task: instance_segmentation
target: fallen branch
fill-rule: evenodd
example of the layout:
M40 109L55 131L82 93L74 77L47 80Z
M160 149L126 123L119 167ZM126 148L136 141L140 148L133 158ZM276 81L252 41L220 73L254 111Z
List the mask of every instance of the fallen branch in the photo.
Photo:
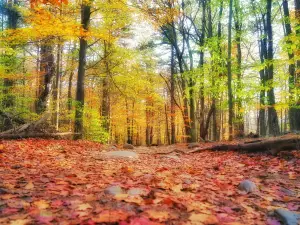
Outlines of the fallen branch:
M72 132L59 133L52 127L47 123L47 119L50 117L50 113L46 113L46 114L39 119L39 120L32 122L23 124L16 128L11 129L0 133L0 139L12 139L33 138L45 138L64 139L68 138L69 139L73 137L73 135L77 134Z
M200 152L206 150L226 151L227 150L238 150L250 152L259 152L268 151L273 154L277 154L281 151L294 150L300 149L300 136L298 135L287 135L281 137L275 138L271 138L262 140L258 140L254 142L246 142L242 144L227 144L215 145L211 147L202 148L198 148L188 152L189 153L193 153Z
M31 138L47 138L62 139L66 139L66 138L70 139L77 133L68 132L64 132L66 133L29 133L11 134L0 134L0 139L14 139Z

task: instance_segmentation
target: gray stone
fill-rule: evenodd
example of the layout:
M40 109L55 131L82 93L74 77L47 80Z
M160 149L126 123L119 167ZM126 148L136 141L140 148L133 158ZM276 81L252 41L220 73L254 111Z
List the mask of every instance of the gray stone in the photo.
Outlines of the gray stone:
M138 158L138 154L134 152L128 151L111 151L113 152L109 152L103 153L104 157L113 158L132 159L136 159Z
M238 187L239 190L244 191L247 193L249 193L253 192L257 190L257 186L252 181L248 180L245 180L241 182Z
M117 185L112 185L114 186L111 186L105 189L104 192L106 194L115 195L124 193L124 191L121 187Z
M274 213L277 218L286 225L298 225L298 221L300 218L300 214L293 212L290 211L285 209L282 209L278 208L280 209L275 209Z
M127 144L127 143L123 145L123 148L126 149L134 149L134 146L130 144Z

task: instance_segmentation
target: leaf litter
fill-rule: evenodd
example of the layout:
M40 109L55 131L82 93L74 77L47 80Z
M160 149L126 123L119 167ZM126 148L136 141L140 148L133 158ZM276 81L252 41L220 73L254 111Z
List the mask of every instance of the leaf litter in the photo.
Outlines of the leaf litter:
M3 141L0 156L0 224L26 225L35 224L114 224L129 225L188 224L223 224L227 225L252 224L280 224L284 219L276 217L274 210L300 211L299 193L300 187L299 177L300 171L300 159L296 157L291 160L285 160L281 158L260 153L254 154L245 154L233 151L221 152L208 151L192 154L178 154L174 157L165 157L158 153L165 153L170 156L170 146L150 148L136 148L132 151L139 153L139 158L135 161L117 158L99 160L95 155L100 154L105 147L97 143L86 141L54 140L29 139L16 141ZM254 191L241 191L241 185L250 184L258 188ZM188 147L181 145L172 146L183 151Z

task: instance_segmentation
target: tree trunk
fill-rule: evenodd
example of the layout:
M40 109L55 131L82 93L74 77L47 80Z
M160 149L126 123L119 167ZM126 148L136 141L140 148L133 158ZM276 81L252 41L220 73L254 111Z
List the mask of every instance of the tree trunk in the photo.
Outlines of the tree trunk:
M13 110L12 108L15 106L15 96L13 93L14 80L8 78L4 78L3 83L3 94L5 97L2 102L3 108ZM8 24L7 25L8 29L16 29L19 17L19 13L16 9L16 5L18 5L18 1L16 0L8 0L7 5L7 20ZM15 57L16 57L14 54L6 56L8 57L10 62L9 63L8 68L6 71L7 75L11 73L11 68L9 67L15 66L13 62ZM4 120L3 129L5 130L10 129L12 125L10 121L11 120L6 119ZM10 46L13 48L16 46Z
M207 132L205 124L205 107L204 88L204 50L201 48L204 46L205 42L205 32L206 22L205 18L206 14L205 15L206 7L206 2L204 1L202 1L202 27L200 41L200 54L199 67L201 70L200 86L200 92L199 90L200 100L200 139L204 139L205 141L207 134Z
M171 104L171 144L175 144L176 140L175 129L175 92L175 65L176 67L175 60L175 55L173 46L171 45L171 82L170 94Z
M231 64L232 66L231 57L232 37L231 33L232 29L232 14L233 4L233 0L230 0L229 9L229 14L228 33L228 51L227 66L228 86L228 98L229 116L228 120L229 132L229 140L231 141L233 138L233 119L234 115L233 110L233 103L232 84L232 79Z
M279 135L281 133L280 132L277 113L275 109L275 97L273 83L274 70L273 59L273 37L272 22L271 18L272 8L272 0L267 0L267 12L266 25L268 41L267 58L268 62L267 67L267 82L270 86L268 92L267 90L268 100L268 122L269 134L275 136Z
M87 40L83 37L81 37L80 40L79 58L78 73L77 83L76 98L75 119L74 130L75 128L75 133L79 133L80 134L74 136L74 139L81 139L83 136L83 122L84 100L84 82L85 74L86 58L87 44ZM88 29L89 23L90 21L91 7L88 5L83 4L81 7L81 23L82 27L86 32Z
M300 99L298 94L298 96L294 93L299 93L300 83L300 60L298 59L295 66L295 63L291 64L289 64L289 73L290 75L289 80L290 102L289 116L290 124L290 130L295 131L300 131ZM286 34L287 36L291 34L292 33L291 29L289 11L288 2L287 0L283 0L283 5L285 20L284 18L285 24ZM295 18L297 19L296 24L297 28L298 27L300 26L300 0L296 0L294 1L295 5ZM293 60L294 56L294 52L288 54L289 58L289 60L294 62ZM296 35L299 40L300 36L300 31L298 28L296 31ZM292 42L288 40L288 44L292 44Z
M252 141L248 142L244 142L243 144L222 144L204 148L198 148L194 149L187 153L193 153L200 152L206 150L211 150L222 151L231 150L229 151L236 150L240 150L250 152L258 152L267 151L275 155L281 151L285 151L299 149L299 143L300 139L299 135L288 135L280 137Z
M75 42L72 50L72 53L70 69L71 70L70 73L68 84L68 95L67 106L69 113L71 113L72 107L72 100L73 102L72 95L72 89L74 73L74 67L73 69L75 62L75 60L74 53L76 49L76 44Z
M56 127L57 130L59 126L59 105L60 93L59 86L60 88L61 70L60 65L61 65L62 47L60 43L57 46L57 50L56 69L56 74L54 87L53 92L53 100L54 110L53 123Z
M237 56L236 54L237 60L237 95L236 99L237 107L236 113L235 130L235 136L239 137L243 137L244 135L244 115L242 111L242 97L241 99L240 94L242 91L242 73L241 69L242 59L241 40L242 30L242 22L240 17L241 13L240 3L239 0L235 0L235 29L235 39L237 50Z
M195 99L194 90L195 82L193 78L193 75L190 75L188 83L189 93L189 106L190 110L189 111L190 129L190 138L188 138L188 142L192 143L197 141L196 132L196 126L195 107ZM193 71L194 67L193 66L193 55L192 50L190 46L189 39L189 37L187 37L186 42L188 50L190 63L190 71Z
M47 102L50 92L50 88L52 79L55 73L55 65L53 53L53 48L51 44L42 43L40 52L41 56L40 69L40 74L41 78L39 82L39 94L36 103L36 113L41 114L46 111L47 106ZM43 40L44 43L47 40Z
M103 77L103 82L102 89L103 87L102 94L101 114L102 118L102 125L105 131L108 132L109 132L109 113L110 109L109 96L109 79L111 75L110 66L109 64L110 44L105 41L104 42L104 54L105 68L106 74L104 78Z
M168 143L170 146L171 142L169 128L169 124L168 113L167 104L165 104L165 121L166 127L165 136L166 138L164 139L167 139L167 142L165 140L165 144L166 143Z

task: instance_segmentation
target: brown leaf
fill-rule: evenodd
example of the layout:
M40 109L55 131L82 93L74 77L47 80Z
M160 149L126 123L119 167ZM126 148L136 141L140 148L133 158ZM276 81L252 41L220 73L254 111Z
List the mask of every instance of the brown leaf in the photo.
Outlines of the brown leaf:
M102 223L108 222L112 223L126 220L130 215L129 213L119 210L114 211L108 210L101 213L97 216L92 218L93 221L97 223Z
M201 222L201 223L209 225L218 224L219 222L216 216L212 215L203 214L199 213L192 213L189 218L190 221L194 223L196 223Z

